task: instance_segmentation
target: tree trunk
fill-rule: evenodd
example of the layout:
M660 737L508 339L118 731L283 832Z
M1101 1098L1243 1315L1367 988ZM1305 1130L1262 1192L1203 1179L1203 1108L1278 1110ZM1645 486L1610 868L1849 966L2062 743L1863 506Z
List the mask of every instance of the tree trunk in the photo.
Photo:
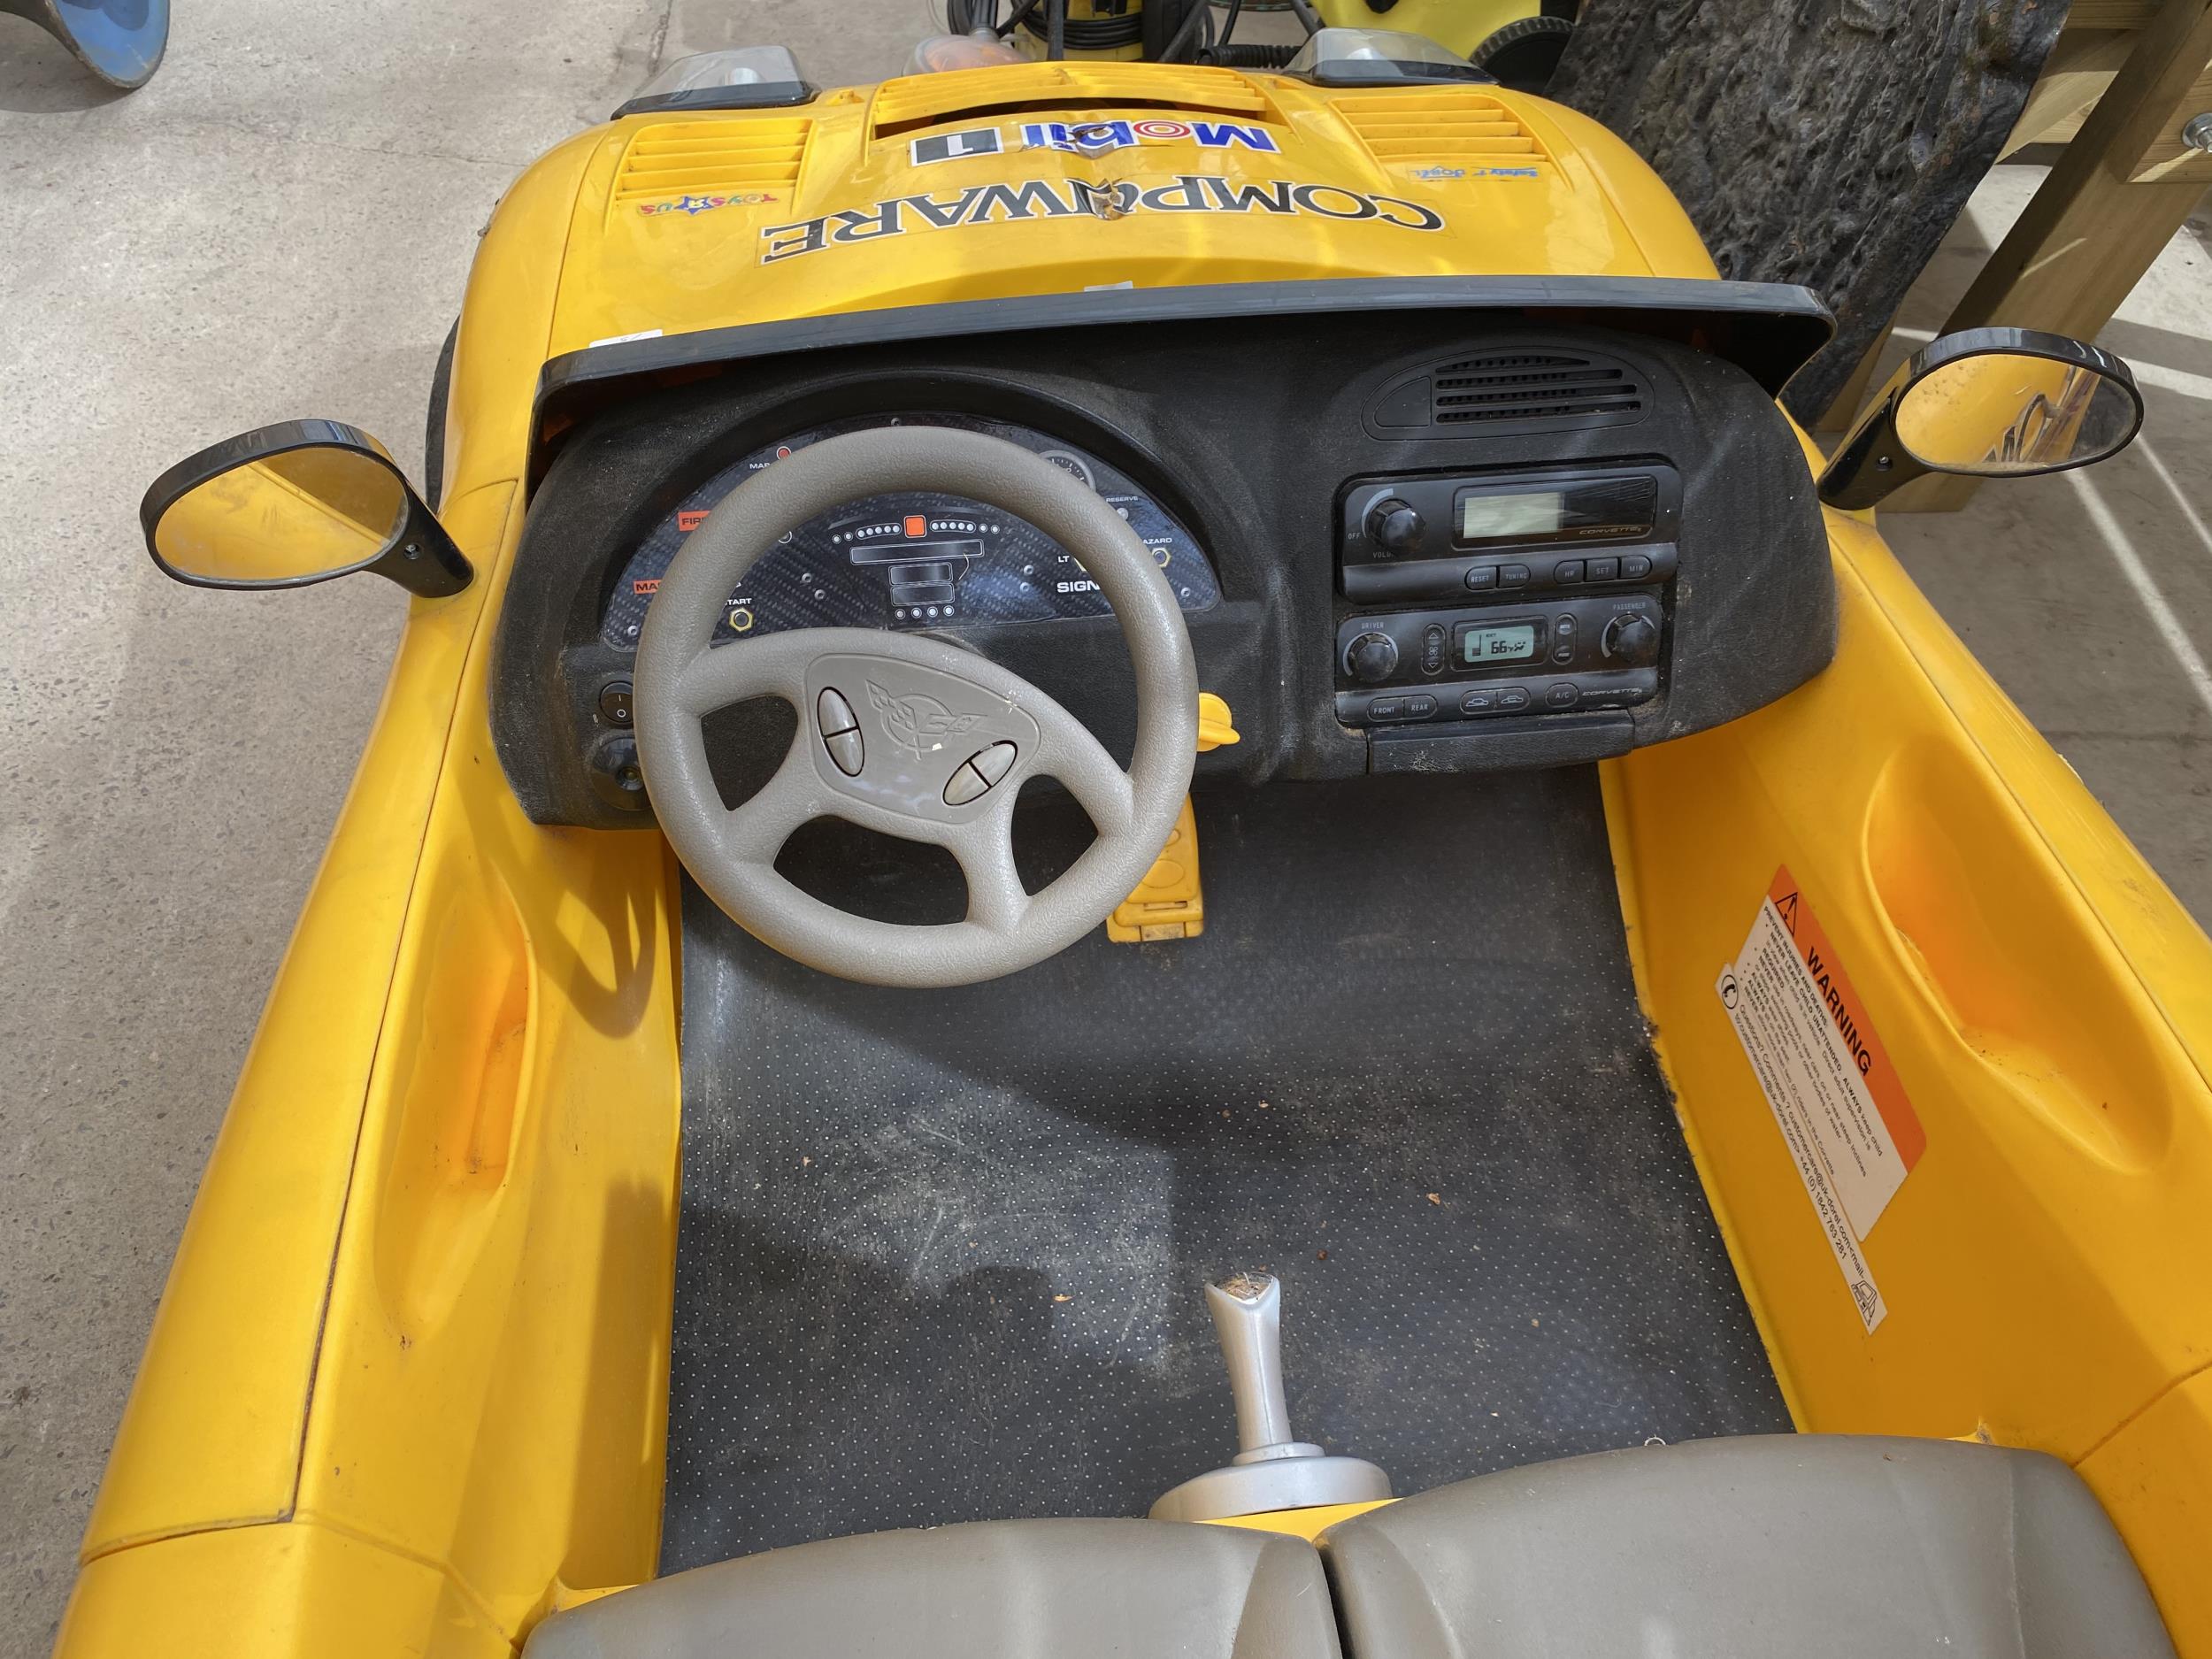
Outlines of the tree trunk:
M1837 395L1999 154L2064 22L2068 0L1591 0L1551 88L1551 96L1599 119L1640 151L1681 200L1725 278L1806 284L1837 312L1838 337L1789 383L1785 405L1809 426Z

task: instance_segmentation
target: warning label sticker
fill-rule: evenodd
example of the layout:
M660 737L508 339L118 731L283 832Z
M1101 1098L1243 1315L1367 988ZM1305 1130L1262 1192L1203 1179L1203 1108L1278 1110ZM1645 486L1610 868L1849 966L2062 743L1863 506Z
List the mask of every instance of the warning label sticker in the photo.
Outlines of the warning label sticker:
M1762 1087L1869 1333L1880 1324L1887 1310L1860 1246L1925 1149L1926 1135L1830 941L1786 866L1778 872L1736 961L1724 968L1716 987Z

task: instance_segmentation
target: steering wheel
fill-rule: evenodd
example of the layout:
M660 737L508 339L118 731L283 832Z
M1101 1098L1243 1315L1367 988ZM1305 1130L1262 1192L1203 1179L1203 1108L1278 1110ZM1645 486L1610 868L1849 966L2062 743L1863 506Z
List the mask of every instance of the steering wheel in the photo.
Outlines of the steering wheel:
M1001 976L1043 961L1099 925L1138 887L1170 837L1194 771L1197 716L1194 659L1180 611L1155 559L1114 510L1074 476L1002 439L952 428L895 426L830 437L774 462L727 496L681 546L649 607L637 649L633 709L641 769L659 822L693 879L736 923L775 949L827 974L900 987L949 987ZM1111 603L1136 672L1138 730L1126 774L1081 723L1027 680L972 652L926 636L856 628L800 629L711 645L716 626L745 573L787 533L827 511L866 496L903 489L955 492L1020 516L1074 555ZM858 918L804 894L773 868L783 844L802 824L824 814L951 851L969 887L966 919L951 925L905 926ZM702 720L718 709L772 693L797 709L799 733L769 783L737 809L726 809L709 770ZM1097 839L1056 881L1032 896L1018 876L1012 852L1013 807L1024 779L1056 777L1092 818Z

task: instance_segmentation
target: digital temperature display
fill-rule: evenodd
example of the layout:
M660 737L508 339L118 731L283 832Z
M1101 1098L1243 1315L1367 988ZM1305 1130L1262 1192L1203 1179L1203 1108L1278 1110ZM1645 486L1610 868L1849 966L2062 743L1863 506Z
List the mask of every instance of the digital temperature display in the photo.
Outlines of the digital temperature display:
M1481 665L1531 660L1537 655L1537 630L1534 625L1525 623L1484 626L1464 626L1459 632L1459 649L1463 665Z

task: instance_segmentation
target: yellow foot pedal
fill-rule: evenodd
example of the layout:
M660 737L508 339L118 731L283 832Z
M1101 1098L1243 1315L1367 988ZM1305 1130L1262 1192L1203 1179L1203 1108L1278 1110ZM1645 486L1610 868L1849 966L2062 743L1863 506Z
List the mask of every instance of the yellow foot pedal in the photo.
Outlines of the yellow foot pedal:
M1116 909L1106 923L1109 939L1118 942L1146 942L1195 937L1202 932L1203 911L1194 813L1190 799L1187 795L1173 829L1157 860L1133 895Z
M1196 937L1203 932L1203 907L1194 811L1187 794L1175 825L1157 860L1134 892L1110 916L1106 925L1110 940L1116 942L1149 942ZM1200 693L1196 748L1201 753L1240 741L1228 704L1214 693Z

